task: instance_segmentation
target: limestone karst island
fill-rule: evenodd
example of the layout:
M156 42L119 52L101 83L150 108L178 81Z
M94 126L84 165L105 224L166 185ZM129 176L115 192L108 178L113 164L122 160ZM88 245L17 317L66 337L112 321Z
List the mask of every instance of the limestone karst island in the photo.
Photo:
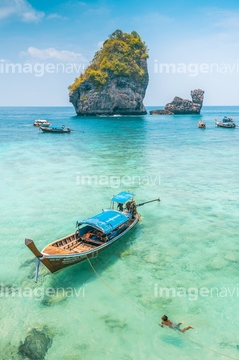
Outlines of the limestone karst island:
M147 113L143 103L144 98L149 79L147 67L147 61L148 55L146 46L136 31L132 31L130 34L122 32L121 30L115 30L104 43L101 49L95 53L94 57L90 64L82 74L77 78L73 84L69 86L70 96L70 101L75 108L77 115L112 115L116 114L125 115L141 115Z
M196 89L191 91L191 93L192 101L178 97L178 96L174 97L173 101L165 105L165 108L162 110L151 110L150 113L152 115L172 115L181 114L179 115L188 114L200 114L201 109L203 104L204 95L204 91L200 89Z

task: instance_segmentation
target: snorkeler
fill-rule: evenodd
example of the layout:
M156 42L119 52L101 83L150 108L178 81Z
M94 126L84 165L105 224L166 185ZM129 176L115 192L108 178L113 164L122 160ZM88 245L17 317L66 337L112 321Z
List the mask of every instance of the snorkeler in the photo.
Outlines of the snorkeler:
M170 327L181 332L184 332L190 329L193 329L193 326L189 325L189 326L182 329L180 329L180 324L181 326L182 322L178 323L175 323L168 319L169 318L165 315L164 314L161 318L162 321L161 324L159 324L162 328L164 324L165 325Z

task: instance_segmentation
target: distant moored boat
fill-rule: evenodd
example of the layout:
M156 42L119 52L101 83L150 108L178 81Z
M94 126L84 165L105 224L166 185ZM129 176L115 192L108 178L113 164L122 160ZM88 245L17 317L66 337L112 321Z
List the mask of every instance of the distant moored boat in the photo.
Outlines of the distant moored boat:
M34 121L33 125L39 127L41 126L48 127L50 126L50 122L46 121L48 120L40 119L38 119Z
M40 126L40 129L44 132L59 133L70 133L71 131L71 129L69 128L65 128L64 124L62 127L50 127Z
M218 127L229 128L235 128L236 126L237 125L233 122L233 118L230 118L224 117L222 121L221 122L216 119L215 118L215 123Z

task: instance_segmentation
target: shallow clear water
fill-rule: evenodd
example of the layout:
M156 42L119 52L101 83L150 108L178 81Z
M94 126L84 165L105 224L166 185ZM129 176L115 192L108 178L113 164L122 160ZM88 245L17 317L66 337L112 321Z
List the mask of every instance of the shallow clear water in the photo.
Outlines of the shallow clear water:
M238 264L239 258L238 231L239 129L222 129L215 126L214 119L232 115L239 126L239 107L204 107L200 116L184 116L76 117L72 107L62 108L0 108L0 123L1 215L0 219L1 239L0 264L1 306L0 310L1 330L0 344L2 360L13 358L21 341L25 339L30 329L48 326L53 342L44 359L125 359L219 359L221 355L208 351L206 347L239 359L238 320L238 301L239 295ZM162 202L144 205L138 209L143 217L139 225L108 250L92 261L93 266L106 284L99 280L88 263L78 264L53 275L41 265L38 285L34 283L35 260L32 254L24 245L24 237L32 238L40 249L50 242L75 230L75 222L99 212L110 204L109 199L120 190L134 191L137 203L160 197ZM69 134L46 134L31 125L36 118L46 119L56 126L64 124L74 130ZM157 324L164 313L175 322L183 320L186 326L190 324L196 328L184 334L191 340L168 328L161 328ZM197 129L198 119L206 121L207 129ZM129 300L133 306L122 298L119 294Z

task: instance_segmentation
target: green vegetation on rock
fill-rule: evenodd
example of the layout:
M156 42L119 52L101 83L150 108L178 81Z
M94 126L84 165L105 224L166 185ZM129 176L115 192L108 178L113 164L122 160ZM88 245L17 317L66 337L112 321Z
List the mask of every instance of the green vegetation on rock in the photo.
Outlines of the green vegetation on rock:
M78 88L82 83L88 80L90 82L99 90L107 81L109 75L121 76L126 77L131 77L140 83L144 81L148 71L142 67L142 60L148 58L147 49L145 44L135 30L130 33L132 34L125 33L120 30L115 30L104 43L102 48L96 52L90 65L86 68L85 72L81 74L69 88L70 92L72 92Z

